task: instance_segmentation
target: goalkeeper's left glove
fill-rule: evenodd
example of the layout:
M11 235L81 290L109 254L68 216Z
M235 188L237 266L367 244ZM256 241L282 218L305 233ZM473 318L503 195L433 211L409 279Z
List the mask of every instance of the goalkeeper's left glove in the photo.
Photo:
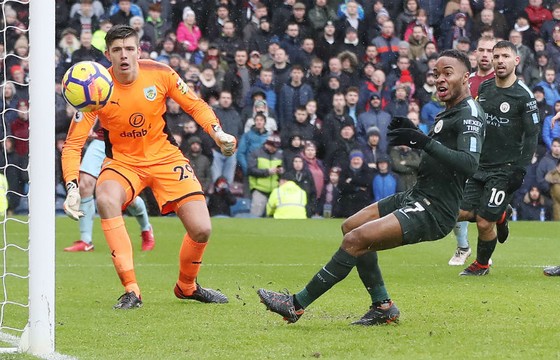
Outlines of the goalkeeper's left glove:
M400 128L398 129L392 130L387 134L389 141L389 145L394 146L401 145L405 145L411 147L411 148L424 149L427 144L433 140L419 130L408 128Z
M214 132L212 136L214 140L220 149L222 154L225 156L230 156L234 154L236 149L237 141L235 137L229 134L225 133L219 125L213 126Z
M63 204L63 208L66 214L71 218L75 220L79 220L79 218L84 216L84 213L80 209L81 198L79 192L77 180L71 180L66 185L67 195L65 200Z

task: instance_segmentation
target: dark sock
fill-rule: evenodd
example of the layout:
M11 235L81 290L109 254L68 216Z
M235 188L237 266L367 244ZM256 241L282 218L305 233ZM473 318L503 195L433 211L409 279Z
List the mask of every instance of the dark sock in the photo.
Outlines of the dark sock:
M378 257L377 252L369 252L357 258L356 268L363 284L370 295L373 303L377 303L390 298L384 285L384 281L378 263Z
M491 257L496 246L497 242L497 237L490 241L483 241L479 239L478 238L477 251L477 262L481 265L488 265L489 260Z
M339 248L332 258L311 280L304 289L295 295L294 298L301 308L305 308L327 291L337 283L345 278L356 264L357 258L351 255L341 248Z

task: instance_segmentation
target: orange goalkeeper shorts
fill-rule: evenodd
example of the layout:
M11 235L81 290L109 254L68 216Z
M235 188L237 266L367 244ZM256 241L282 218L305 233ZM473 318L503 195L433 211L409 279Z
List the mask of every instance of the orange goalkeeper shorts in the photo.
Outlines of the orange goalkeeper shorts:
M205 201L203 189L187 159L181 155L177 155L168 162L147 166L132 166L113 159L106 158L102 167L101 173L97 181L98 184L108 180L113 180L119 182L125 191L126 195L126 200L123 206L123 211L130 203L144 188L150 187L158 203L162 214L167 214L176 211L180 206L189 201L198 200Z

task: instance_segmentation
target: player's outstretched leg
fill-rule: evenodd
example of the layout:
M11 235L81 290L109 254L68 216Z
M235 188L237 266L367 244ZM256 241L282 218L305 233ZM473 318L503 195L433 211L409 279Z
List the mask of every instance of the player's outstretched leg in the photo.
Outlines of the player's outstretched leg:
M387 301L377 302L372 305L367 313L362 316L359 320L352 322L352 325L358 325L367 326L387 324L399 321L400 312L392 300L385 300Z
M552 267L548 267L543 270L544 275L549 276L560 276L560 266L554 266Z
M496 222L496 226L497 238L500 243L504 243L507 239L509 235L509 227L508 220L511 215L513 211L513 210L512 206L508 204L508 205L501 219Z
M119 309L124 310L137 308L142 306L143 304L141 298L141 297L136 296L136 294L132 291L128 292L127 292L119 297L117 304L112 307L115 309Z
M460 266L464 265L468 257L471 255L472 251L469 245L468 240L468 221L462 221L457 223L453 230L455 237L456 235L457 244L457 248L454 254L450 260L449 260L448 264L452 266Z
M80 239L74 242L71 246L64 248L64 251L69 252L88 252L94 250L94 246L92 242L92 238L93 224L95 212L95 204L93 196L90 196L81 198L80 205L80 209L85 215L79 219Z
M141 197L137 196L130 204L127 209L128 213L136 218L140 226L141 230L141 234L142 242L141 247L142 251L149 251L153 249L155 245L155 241L153 233L153 228L149 221L149 219L145 203Z
M350 254L341 247L335 253L329 262L316 273L303 290L293 296L261 289L257 292L259 296L268 309L283 316L290 323L297 321L302 314L304 309L321 296L336 284L341 281L347 276L357 263L357 257Z
M296 309L294 298L294 296L287 293L283 293L275 292L263 289L259 289L257 293L260 298L262 303L266 306L267 309L280 315L289 323L294 323L298 321L300 317L305 313L303 308Z

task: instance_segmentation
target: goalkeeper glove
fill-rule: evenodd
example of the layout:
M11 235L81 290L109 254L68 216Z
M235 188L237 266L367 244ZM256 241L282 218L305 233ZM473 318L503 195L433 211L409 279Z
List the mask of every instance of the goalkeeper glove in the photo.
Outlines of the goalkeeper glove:
M231 135L224 132L220 126L217 125L213 127L214 133L213 138L216 143L220 149L222 154L225 156L230 156L234 154L236 149L237 141L235 137Z
M511 174L508 179L508 184L507 191L508 193L512 193L519 189L522 186L523 182L526 172L525 168L517 166L515 166L512 170Z
M424 149L427 144L433 140L420 131L409 128L400 128L391 131L388 133L389 145L393 146L404 145L411 147L411 148Z
M79 209L80 207L81 198L79 192L77 180L71 180L66 185L67 195L63 205L63 208L66 214L71 218L75 220L79 220L79 218L84 216L84 213Z
M405 128L418 129L418 127L410 120L406 117L393 117L387 128L389 129L387 130L393 130L401 128Z

